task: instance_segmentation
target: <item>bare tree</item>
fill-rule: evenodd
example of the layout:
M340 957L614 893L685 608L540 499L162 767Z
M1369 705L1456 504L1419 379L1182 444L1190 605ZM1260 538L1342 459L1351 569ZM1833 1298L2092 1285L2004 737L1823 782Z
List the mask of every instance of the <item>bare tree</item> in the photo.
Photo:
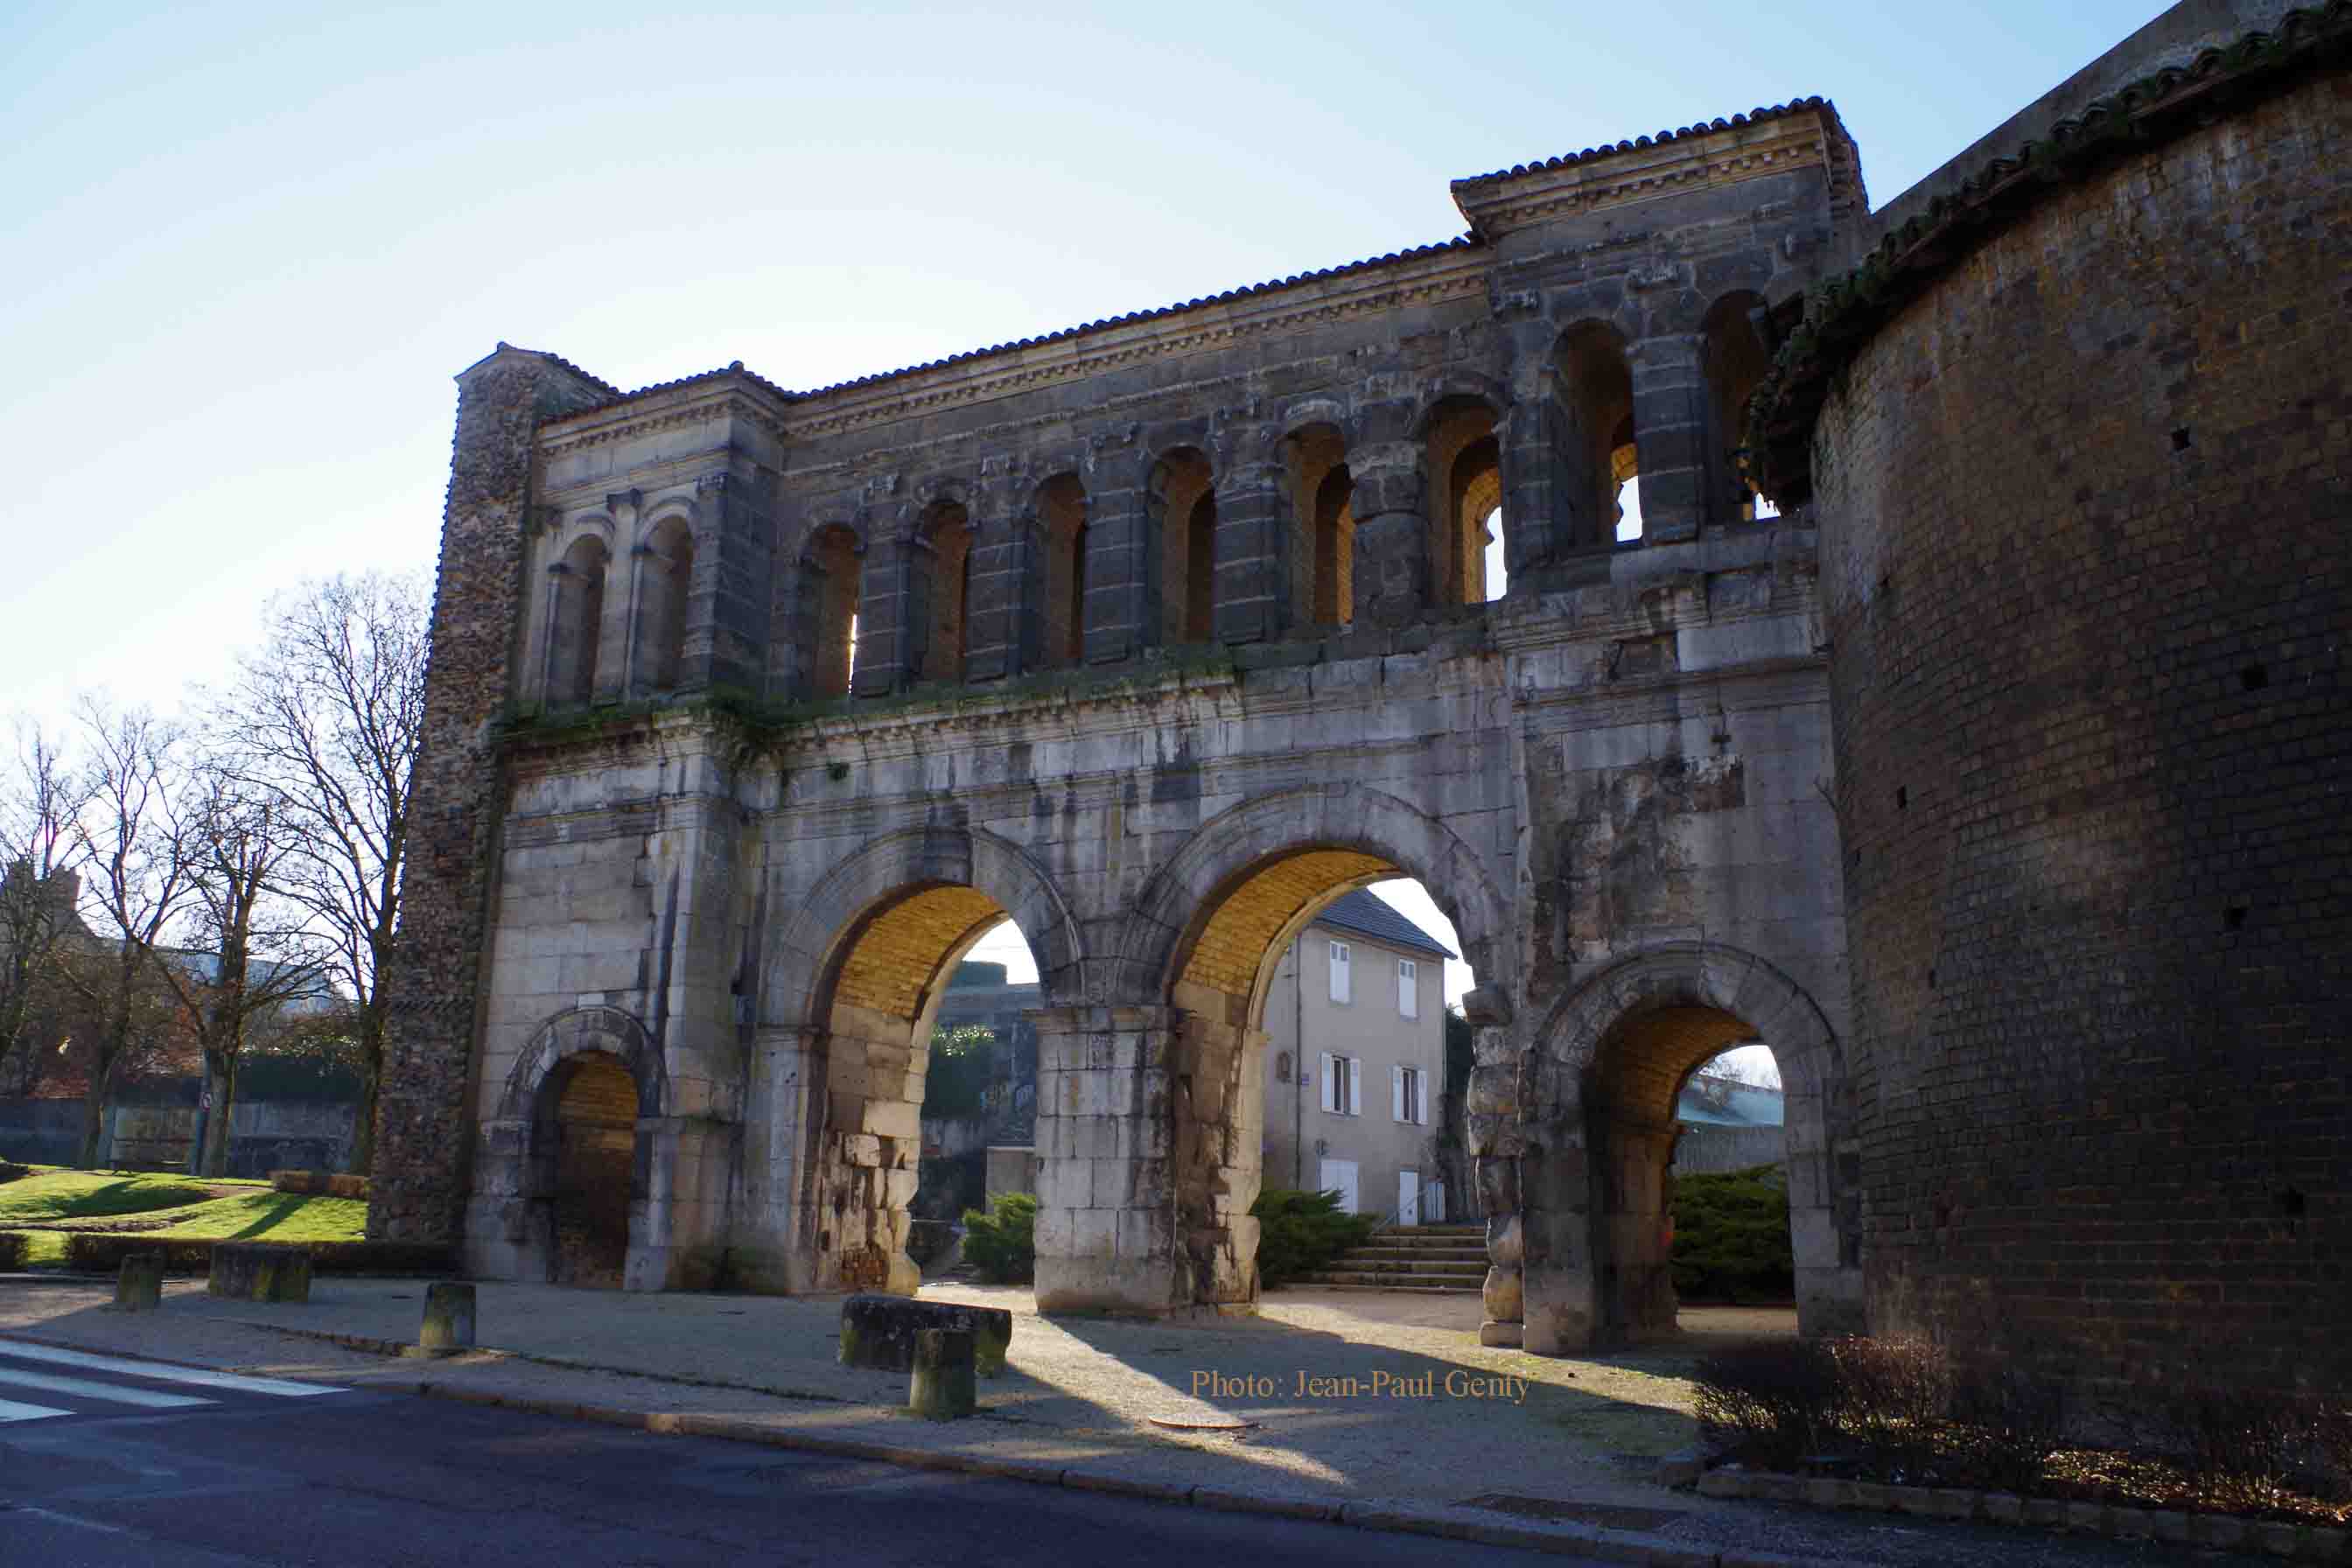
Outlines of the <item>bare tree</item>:
M20 721L16 727L14 752L0 780L0 1082L11 1079L10 1059L23 1044L40 997L60 981L55 967L60 947L82 931L76 910L79 886L74 868L80 850L73 829L88 794L85 780L68 763L57 741L36 724Z
M205 768L195 790L184 838L193 914L190 951L158 952L157 968L186 1011L205 1062L204 1131L196 1174L225 1175L239 1068L248 1046L293 1004L317 994L327 959L322 941L304 927L307 911L288 905L283 879L302 846L277 800L249 791L219 769Z
M312 582L272 603L262 648L243 660L238 677L218 704L244 781L268 791L299 846L287 865L287 889L331 945L334 979L349 991L363 1089L352 1145L352 1170L370 1169L386 1025L378 980L388 965L398 928L400 880L409 843L411 787L421 733L430 606L429 594L421 578L370 574Z
M159 936L186 903L192 891L189 861L177 795L184 784L177 730L143 709L116 709L100 698L84 697L76 706L88 761L89 795L72 829L85 868L88 903L110 929L104 934L113 946L112 962L84 973L80 966L65 966L68 978L99 1010L103 1022L90 1045L79 1164L87 1168L97 1162L105 1106L131 1038L142 983L153 962Z

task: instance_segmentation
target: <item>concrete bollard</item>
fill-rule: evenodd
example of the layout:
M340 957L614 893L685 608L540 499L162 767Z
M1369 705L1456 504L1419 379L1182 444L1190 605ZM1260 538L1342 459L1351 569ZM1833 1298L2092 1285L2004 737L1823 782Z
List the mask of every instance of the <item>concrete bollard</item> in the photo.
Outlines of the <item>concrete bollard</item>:
M917 1331L908 1405L914 1412L932 1420L947 1420L972 1415L977 1408L973 1334L970 1330L924 1329Z
M159 1309L164 1268L164 1257L161 1251L126 1253L120 1265L115 1304L117 1309L128 1311L150 1310Z
M418 1345L425 1351L446 1352L472 1348L476 1342L476 1304L474 1285L467 1283L433 1283L427 1287Z

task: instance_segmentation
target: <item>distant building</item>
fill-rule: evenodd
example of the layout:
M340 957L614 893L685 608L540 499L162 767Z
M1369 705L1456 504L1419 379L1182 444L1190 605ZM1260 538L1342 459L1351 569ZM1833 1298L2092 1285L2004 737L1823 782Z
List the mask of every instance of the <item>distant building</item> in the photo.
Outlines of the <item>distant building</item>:
M1727 1079L1695 1075L1685 1085L1677 1101L1676 1119L1680 1131L1671 1167L1675 1173L1695 1174L1728 1172L1784 1162L1784 1095L1781 1089L1741 1083Z
M1444 1124L1438 1099L1444 1081L1444 962L1458 956L1380 898L1360 889L1346 893L1314 920L1279 960L1268 993L1262 1026L1267 1034L1263 1179L1267 1186L1339 1191L1350 1211L1382 1215L1406 1225L1444 1220L1451 1206L1440 1173L1436 1142Z

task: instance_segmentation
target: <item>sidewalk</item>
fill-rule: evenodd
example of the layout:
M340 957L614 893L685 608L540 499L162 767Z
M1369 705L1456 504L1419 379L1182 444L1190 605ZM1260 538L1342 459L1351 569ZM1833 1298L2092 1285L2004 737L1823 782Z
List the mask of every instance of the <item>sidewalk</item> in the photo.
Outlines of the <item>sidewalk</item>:
M417 1282L320 1279L307 1308L215 1301L198 1282L169 1285L161 1312L115 1314L106 1287L0 1285L0 1331L100 1350L524 1405L691 1418L687 1430L723 1418L729 1435L849 1439L905 1454L987 1461L1049 1479L1065 1468L1179 1499L1200 1488L1363 1517L1371 1504L1472 1510L1502 1525L1560 1521L1633 1532L1687 1546L1695 1562L1777 1552L1802 1563L2090 1564L2158 1562L2137 1548L1707 1499L1653 1483L1654 1460L1693 1441L1685 1373L1705 1341L1601 1360L1557 1360L1480 1346L1459 1305L1316 1291L1270 1293L1257 1318L1167 1323L1039 1318L1026 1289L929 1286L923 1298L1006 1307L1016 1316L1006 1374L982 1383L979 1417L938 1425L900 1415L907 1379L835 1364L839 1299L616 1293L492 1283L478 1285L479 1352L430 1362L374 1353L415 1340L424 1289ZM1769 1317L1726 1321L1727 1332L1771 1328Z

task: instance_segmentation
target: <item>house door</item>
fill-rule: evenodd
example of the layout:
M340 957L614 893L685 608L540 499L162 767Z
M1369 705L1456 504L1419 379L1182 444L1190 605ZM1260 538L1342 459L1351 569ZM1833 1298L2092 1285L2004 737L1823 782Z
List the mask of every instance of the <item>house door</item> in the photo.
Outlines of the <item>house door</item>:
M1340 1193L1340 1207L1345 1212L1352 1214L1360 1212L1358 1187L1358 1162L1329 1159L1320 1160L1318 1173L1318 1189Z
M1421 1181L1417 1172L1405 1170L1399 1173L1399 1197L1397 1212L1397 1223L1402 1226L1418 1226L1421 1222Z

